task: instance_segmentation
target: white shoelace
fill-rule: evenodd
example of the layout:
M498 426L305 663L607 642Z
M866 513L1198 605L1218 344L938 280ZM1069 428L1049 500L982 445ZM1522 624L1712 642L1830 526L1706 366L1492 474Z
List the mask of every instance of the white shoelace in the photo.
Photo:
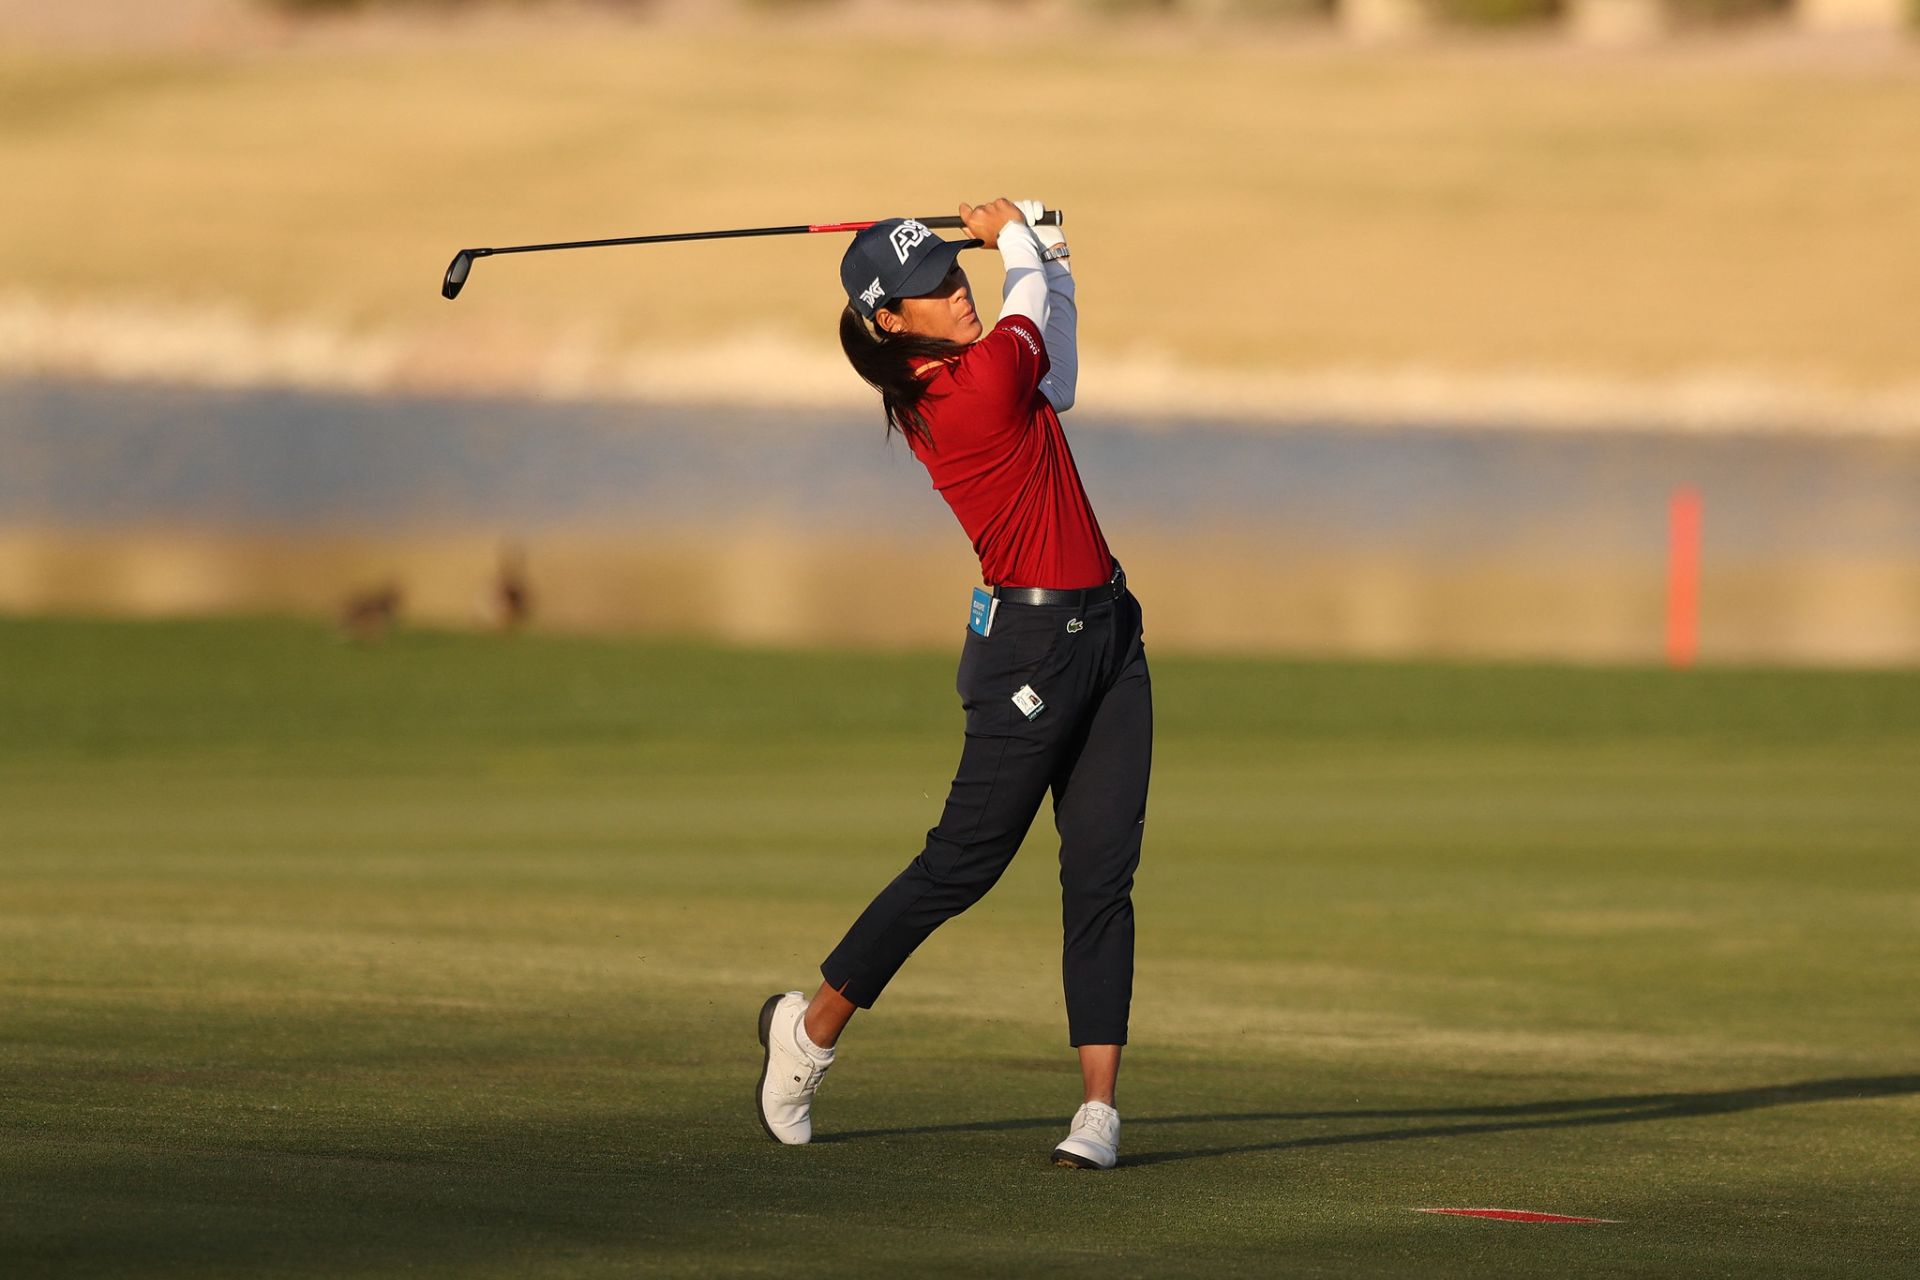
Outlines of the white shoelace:
M1082 1112L1080 1128L1096 1136L1106 1145L1114 1145L1117 1116L1117 1111L1111 1107L1089 1104Z
M810 1096L816 1092L831 1062L813 1066L800 1092L802 1096Z

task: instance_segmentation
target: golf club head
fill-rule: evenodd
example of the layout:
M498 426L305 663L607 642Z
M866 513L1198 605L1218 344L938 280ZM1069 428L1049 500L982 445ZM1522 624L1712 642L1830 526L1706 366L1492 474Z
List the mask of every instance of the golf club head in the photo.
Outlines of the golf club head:
M442 286L443 297L449 300L456 298L467 280L474 256L470 250L463 249L457 253L448 267Z

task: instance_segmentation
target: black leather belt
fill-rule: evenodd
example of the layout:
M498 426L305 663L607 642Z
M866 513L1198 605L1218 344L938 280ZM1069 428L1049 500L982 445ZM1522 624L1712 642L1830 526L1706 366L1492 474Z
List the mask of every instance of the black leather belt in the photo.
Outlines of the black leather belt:
M1061 605L1081 607L1117 600L1125 591L1126 579L1122 568L1116 563L1113 577L1108 583L1089 588L1069 590L1023 587L998 587L991 589L994 597L1004 603L1027 605Z

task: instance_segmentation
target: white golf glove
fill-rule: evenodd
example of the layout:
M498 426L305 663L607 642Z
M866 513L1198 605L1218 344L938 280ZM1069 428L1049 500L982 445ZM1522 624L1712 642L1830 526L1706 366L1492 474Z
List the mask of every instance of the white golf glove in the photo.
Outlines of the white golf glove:
M1028 199L1018 199L1011 201L1021 212L1043 246L1050 249L1065 243L1065 237L1060 227L1049 225L1045 226L1037 225L1039 219L1047 209L1043 201Z

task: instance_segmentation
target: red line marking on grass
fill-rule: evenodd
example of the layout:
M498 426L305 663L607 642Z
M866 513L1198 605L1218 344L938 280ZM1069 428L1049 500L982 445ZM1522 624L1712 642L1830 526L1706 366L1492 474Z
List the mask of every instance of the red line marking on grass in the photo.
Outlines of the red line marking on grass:
M1533 1223L1607 1224L1613 1224L1619 1221L1601 1218L1495 1208L1418 1208L1416 1212L1445 1215L1484 1218L1506 1221Z

